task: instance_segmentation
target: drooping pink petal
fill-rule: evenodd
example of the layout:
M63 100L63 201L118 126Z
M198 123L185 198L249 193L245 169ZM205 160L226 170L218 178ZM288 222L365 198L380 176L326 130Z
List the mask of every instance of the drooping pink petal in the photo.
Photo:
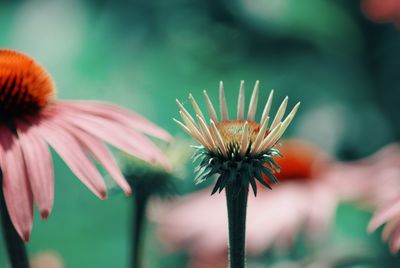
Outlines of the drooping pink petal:
M29 239L32 228L33 216L33 198L28 179L29 179L25 169L25 165L19 142L15 135L10 132L7 128L0 126L0 148L1 166L3 174L3 186L4 196L8 212L12 222L17 232L24 241L28 241Z
M394 231L391 237L390 242L390 250L393 254L397 253L400 249L400 225L398 225Z
M37 130L45 141L50 144L65 162L76 176L97 196L102 199L105 199L107 195L106 187L101 175L88 157L82 149L79 143L71 134L61 127L50 120L47 120L37 125Z
M77 114L71 113L71 109L64 109L64 107L60 107L59 113L57 115L57 120L62 120L74 125L95 136L126 152L151 163L158 162L168 169L172 168L169 162L158 148L147 138L143 135L117 122L87 114Z
M59 103L63 105L72 107L72 110L83 112L100 117L114 121L118 122L131 128L145 133L164 140L169 141L171 140L171 135L163 129L152 123L143 117L131 111L126 110L117 106L105 103L98 102L92 101L64 101Z
M393 202L389 205L378 211L373 217L369 224L368 229L371 233L375 230L381 225L390 220L396 216L400 214L400 196L399 198Z
M382 232L382 240L384 241L388 241L395 230L399 225L400 227L400 214L393 219L386 223L384 228Z
M25 162L26 170L29 176L29 180L36 203L43 219L47 218L51 212L54 200L54 174L51 154L47 145L42 138L39 137L35 130L35 126L28 126L18 121L18 137Z
M112 177L117 184L122 188L126 195L131 195L132 191L131 188L123 176L112 155L108 148L101 141L95 137L78 128L66 125L64 127L80 142L81 146L93 155L96 159L105 169Z

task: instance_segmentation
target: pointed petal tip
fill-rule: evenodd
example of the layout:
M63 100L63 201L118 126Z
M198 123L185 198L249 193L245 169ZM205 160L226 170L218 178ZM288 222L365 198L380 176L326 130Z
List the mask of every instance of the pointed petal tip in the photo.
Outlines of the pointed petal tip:
M373 233L379 226L374 220L373 218L369 223L367 229L368 233Z
M105 190L101 190L99 193L99 198L102 200L106 200L108 198L107 191Z
M50 210L48 209L42 209L44 210L40 211L41 219L43 220L47 220L47 218L48 218L50 214Z
M132 192L133 193L131 188L129 186L129 189L125 189L124 192L126 197L128 197L132 196Z
M26 243L28 243L30 240L30 231L26 231L22 233L21 239Z

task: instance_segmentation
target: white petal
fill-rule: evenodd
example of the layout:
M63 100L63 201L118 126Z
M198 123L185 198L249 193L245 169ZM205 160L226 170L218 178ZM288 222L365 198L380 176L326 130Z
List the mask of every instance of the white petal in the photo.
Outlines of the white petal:
M256 137L252 146L251 152L256 151L258 150L259 146L264 138L266 130L267 130L268 122L268 120L267 119L261 127Z
M199 125L200 125L200 129L213 149L217 149L216 148L216 145L214 139L211 134L208 128L208 127L202 118L198 115ZM212 150L214 151L216 150Z
M211 128L216 138L217 144L218 142L218 147L219 147L222 153L225 157L228 157L228 153L223 140L222 137L219 132L214 122L211 120Z
M220 107L221 117L222 121L230 119L229 118L228 111L227 107L226 100L224 92L223 83L221 80L220 82L219 94L220 98Z
M249 106L248 117L247 117L249 121L254 121L255 116L256 112L258 99L259 85L259 81L257 80L255 84L253 92L251 98Z
M178 106L180 109L180 111L182 111L194 125L197 125L195 121L188 111L185 108L180 102L177 98L176 101L176 102Z
M192 123L192 122L183 111L181 111L179 112L187 127L194 137L203 145L207 148L210 148L210 146L206 140L200 132L200 131L196 125Z
M261 123L261 124L266 120L269 115L269 114L271 107L273 98L274 90L270 90L272 91L270 93L264 109L262 114Z
M205 118L196 101L192 95L193 94L189 94L189 100L190 100L192 105L194 109L196 114L199 115L205 122Z
M237 111L237 119L240 120L244 120L245 97L244 86L244 81L242 80L240 84L239 94L238 98Z
M284 100L281 104L272 123L271 126L271 128L274 128L281 120L285 112L287 105L288 101L288 97L286 96Z
M218 118L216 112L212 103L206 91L206 90L203 91L206 101L208 110L210 118L215 122L218 122Z
M282 123L280 122L268 135L261 143L257 151L251 152L254 154L256 154L266 150L269 148L273 141L279 131L281 127Z
M243 156L245 155L249 144L249 140L248 136L249 132L248 126L248 122L246 120L243 130L242 139L240 149L240 155Z

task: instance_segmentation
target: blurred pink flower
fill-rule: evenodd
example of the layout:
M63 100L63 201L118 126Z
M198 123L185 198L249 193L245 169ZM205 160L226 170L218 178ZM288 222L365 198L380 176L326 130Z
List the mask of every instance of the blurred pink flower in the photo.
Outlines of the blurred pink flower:
M33 268L63 268L65 267L64 262L60 256L56 252L50 251L46 251L38 254L31 258L30 263L30 267Z
M396 199L389 203L385 206L377 210L377 211L370 222L368 229L371 232L375 231L381 225L385 224L382 234L382 239L386 241L389 240L390 249L392 253L397 253L400 249L400 196Z
M106 199L107 189L101 175L91 160L91 155L100 163L127 195L131 194L131 190L121 173L104 141L139 158L151 162L158 162L167 167L168 162L159 150L143 133L149 134L165 140L170 138L168 133L138 115L113 105L88 101L70 101L62 102L54 99L54 84L46 71L30 57L18 52L7 50L0 50L0 165L3 177L2 184L6 205L12 222L16 230L23 240L28 241L31 232L33 219L33 205L34 199L43 219L48 218L53 206L54 188L52 160L48 144L55 150L80 180L97 196L102 199Z
M29 265L30 268L64 268L65 266L64 262L60 255L57 252L50 250L46 251L44 251L34 255L34 256L30 258ZM6 266L9 267L11 266Z
M351 201L355 201L363 205L366 209L376 211L374 216L370 222L368 229L371 232L375 231L378 227L386 223L385 227L382 233L383 240L390 242L390 250L394 253L400 250L400 144L390 144L380 150L371 156L367 158L349 163L336 164L331 170L327 176L337 186L343 200Z
M313 238L324 233L332 220L338 200L333 185L327 180L321 179L321 175L329 168L330 163L327 157L319 149L304 141L294 140L286 140L280 150L284 158L276 160L284 172L276 175L281 182L272 191L266 190L260 191L257 197L249 196L248 211L247 238L246 242L248 253L252 255L257 255L274 244L286 247L290 246L299 232L304 229ZM211 189L207 189L172 202L158 212L154 213L153 217L160 225L159 233L163 241L172 249L186 247L193 258L193 267L198 267L202 261L218 261L219 256L223 256L227 249L227 217L225 199L222 194L210 196Z
M362 3L362 8L365 15L371 20L377 22L391 22L395 23L400 28L400 0L364 0Z

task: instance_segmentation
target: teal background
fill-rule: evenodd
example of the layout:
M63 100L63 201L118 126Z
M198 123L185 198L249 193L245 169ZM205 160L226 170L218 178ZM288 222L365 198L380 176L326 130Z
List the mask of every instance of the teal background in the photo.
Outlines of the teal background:
M339 160L351 160L367 156L388 143L398 140L400 132L399 114L400 82L400 34L392 24L374 24L361 13L359 0L275 0L271 1L255 0L208 0L132 1L58 0L4 1L0 2L0 46L20 50L33 56L49 70L57 84L57 97L61 99L96 99L115 103L131 109L145 116L174 134L182 133L171 119L178 116L175 98L185 100L190 91L197 98L202 98L202 90L207 89L211 98L216 100L219 81L223 79L229 104L236 103L236 96L240 80L246 80L248 98L255 79L261 81L261 99L266 99L271 88L276 90L277 100L290 95L290 107L299 99L302 103L300 112L287 135L310 139ZM49 249L57 251L69 267L128 267L129 221L131 200L115 190L105 202L100 201L76 179L59 157L54 154L55 173L56 177L54 210L49 219L43 223L36 214L29 250L33 254ZM371 215L347 203L338 208L338 214L330 236L323 248L365 249L370 253L353 263L337 267L396 267L400 262L388 253L388 247L379 240L379 232L369 236L365 230ZM175 254L166 253L152 231L155 227L151 224L147 230L145 267L184 267L187 256L183 251ZM270 263L280 259L295 260L316 254L317 250L300 241L291 253L283 256L269 252L254 263ZM0 267L4 267L6 262L4 247L0 238ZM182 191L193 191L190 172Z

